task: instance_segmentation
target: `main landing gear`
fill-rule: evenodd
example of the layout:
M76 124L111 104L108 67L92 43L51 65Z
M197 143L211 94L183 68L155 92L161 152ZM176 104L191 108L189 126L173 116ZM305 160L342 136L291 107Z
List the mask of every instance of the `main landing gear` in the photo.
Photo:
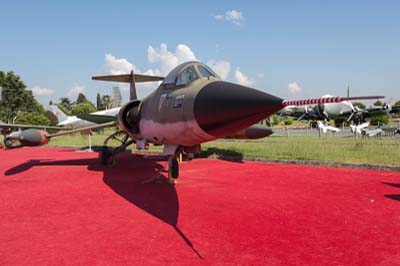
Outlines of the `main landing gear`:
M116 161L115 156L119 153L125 151L128 146L134 143L139 147L141 143L140 140L135 141L126 134L125 131L118 131L109 136L104 142L104 146L100 149L99 155L100 161L102 165L116 165ZM165 154L164 160L167 160L168 177L167 181L160 173L141 183L143 184L154 181L163 182L168 181L169 184L175 184L175 179L179 178L179 163L182 162L182 153L184 152L182 148L177 146L170 146L166 148L169 149ZM111 140L117 140L121 144L115 148L107 146ZM143 145L147 147L147 143Z
M170 184L174 184L174 179L177 179L179 176L179 164L177 156L173 155L174 156L169 157L168 162L168 181Z
M102 165L113 164L111 165L116 165L116 161L115 157L117 154L126 150L126 148L134 142L125 132L121 130L114 133L105 139L107 140L104 141L104 145L101 149L99 155L100 161ZM118 147L115 147L115 148L107 146L110 140L115 140L121 143Z

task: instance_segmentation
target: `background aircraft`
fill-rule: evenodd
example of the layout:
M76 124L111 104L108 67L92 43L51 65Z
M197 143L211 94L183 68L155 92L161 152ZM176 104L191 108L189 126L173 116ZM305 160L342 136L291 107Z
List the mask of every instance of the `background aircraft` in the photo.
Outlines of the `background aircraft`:
M67 116L57 105L51 105L46 108L49 110L57 117L58 121L58 126L73 127L87 127L96 125L103 122L102 117L103 115L110 116L117 116L119 111L121 107L118 107L110 109L99 111L94 112L90 114L81 115L77 116Z
M34 146L43 145L48 142L45 136L48 135L47 131L48 129L57 130L62 130L64 129L59 127L45 126L32 125L10 124L4 123L0 121L0 132L3 136L3 141L5 148L13 148L25 146Z
M344 101L339 103L335 103L319 104L311 106L308 105L301 108L293 107L295 106L289 106L280 112L280 116L291 116L297 118L297 122L304 119L309 120L325 120L335 119L339 117L346 119L347 122L353 121L356 125L357 124L364 122L366 118L383 115L391 116L391 113L396 113L400 112L400 106L396 105L392 106L388 104L382 105L384 106L371 107L367 109L362 109L357 106L355 106L349 101ZM329 95L325 95L321 98L329 98L334 96Z
M109 121L95 126L42 136L41 140L34 143L40 145L51 138L84 130L119 125L122 130L115 132L105 140L105 145L100 154L102 163L106 163L118 153L125 150L127 146L135 143L138 150L148 149L149 144L164 145L163 153L168 159L168 178L172 183L172 178L177 178L179 174L178 156L183 153L199 153L201 149L201 143L234 135L249 128L254 124L277 112L287 106L291 106L332 103L337 103L346 100L375 99L384 97L380 96L343 98L339 97L331 97L294 101L287 101L267 93L233 83L223 81L207 66L198 62L186 62L176 67L165 77L129 74L123 75L103 76L93 77L94 80L98 80L130 83L130 101L121 108L117 117L103 115L104 120L109 119ZM141 100L137 100L135 83L140 82L158 81L164 80L153 93ZM107 146L108 141L119 136L122 144L114 149Z
M322 133L327 134L328 132L332 132L334 134L341 131L340 130L339 128L327 125L325 125L322 121L318 121L317 124L318 128Z

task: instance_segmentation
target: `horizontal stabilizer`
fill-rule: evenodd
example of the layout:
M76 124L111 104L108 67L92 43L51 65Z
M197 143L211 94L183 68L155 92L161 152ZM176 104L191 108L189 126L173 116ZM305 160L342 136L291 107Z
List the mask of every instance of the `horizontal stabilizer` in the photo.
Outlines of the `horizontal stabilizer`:
M97 76L93 76L92 79L93 80L108 81L115 82L130 83L132 79L132 78L131 74L125 74L121 75L117 75ZM151 82L160 81L164 79L164 77L159 76L155 76L138 74L134 74L134 78L136 83L145 82Z
M114 121L118 121L118 120L117 116L104 115L92 114L80 114L82 115L77 115L78 118L94 123L99 124L101 124Z

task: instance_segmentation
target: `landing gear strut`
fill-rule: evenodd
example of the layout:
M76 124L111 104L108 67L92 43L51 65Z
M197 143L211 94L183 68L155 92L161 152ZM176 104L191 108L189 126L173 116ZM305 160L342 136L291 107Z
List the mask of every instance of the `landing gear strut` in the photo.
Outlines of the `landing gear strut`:
M118 131L106 138L105 142L104 140L104 145L100 151L99 155L100 161L102 165L106 165L110 163L115 166L116 162L115 156L117 155L117 154L126 150L126 148L134 142L124 131ZM110 147L107 146L110 140L116 140L120 142L120 146L114 148Z

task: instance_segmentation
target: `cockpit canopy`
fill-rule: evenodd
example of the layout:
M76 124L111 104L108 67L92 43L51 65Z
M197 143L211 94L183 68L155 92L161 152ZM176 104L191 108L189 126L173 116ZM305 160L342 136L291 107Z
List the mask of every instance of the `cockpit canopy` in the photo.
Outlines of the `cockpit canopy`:
M201 78L208 78L212 77L218 79L220 79L216 73L210 68L206 65L199 62L191 61L190 62L186 62L179 65L172 70L167 76L164 80L161 86L165 88L181 87L186 86L193 82L195 80Z

